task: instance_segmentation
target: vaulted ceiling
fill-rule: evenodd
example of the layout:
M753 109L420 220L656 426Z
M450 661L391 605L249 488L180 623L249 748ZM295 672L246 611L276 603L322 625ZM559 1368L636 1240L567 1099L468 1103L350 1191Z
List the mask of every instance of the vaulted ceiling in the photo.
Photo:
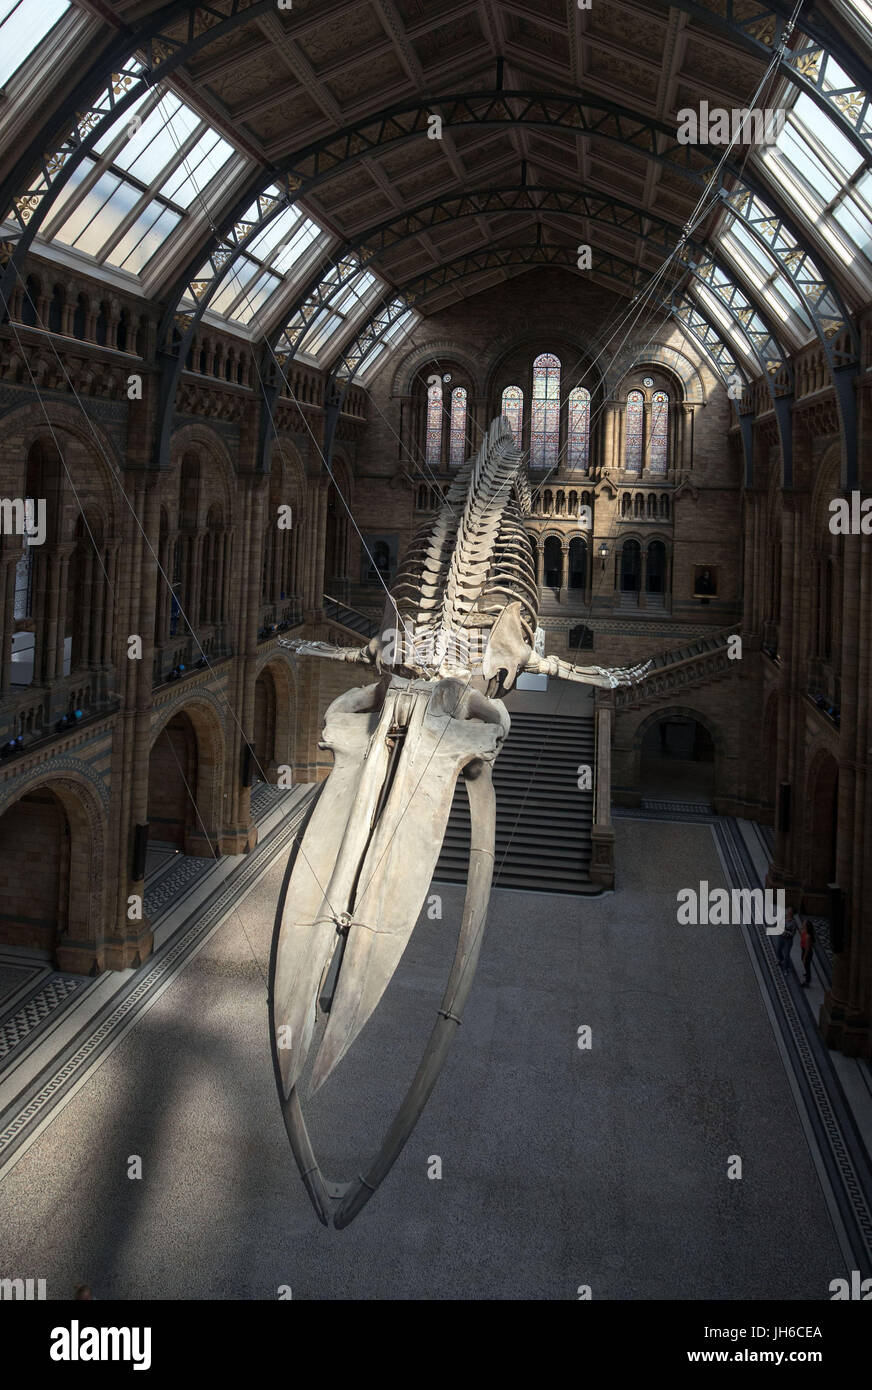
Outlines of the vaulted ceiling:
M276 164L338 129L412 100L504 90L588 96L674 127L678 110L700 102L737 108L749 103L767 64L685 10L658 0L598 0L586 11L571 0L526 0L426 3L421 0L362 0L358 3L293 0L293 9L260 16L187 63L184 81L265 165ZM392 284L401 285L461 256L506 244L587 244L652 270L662 261L662 249L648 244L649 234L671 223L677 237L700 195L693 183L628 144L560 129L470 126L443 130L442 139L421 139L365 157L327 179L308 195L307 202L324 225L351 241L414 208L469 191L494 190L486 210L459 217L452 210L390 250L379 250L375 266ZM522 187L604 195L656 216L656 224L627 216L623 228L593 221L540 192L510 198ZM472 293L518 269L510 266L466 278L434 302Z

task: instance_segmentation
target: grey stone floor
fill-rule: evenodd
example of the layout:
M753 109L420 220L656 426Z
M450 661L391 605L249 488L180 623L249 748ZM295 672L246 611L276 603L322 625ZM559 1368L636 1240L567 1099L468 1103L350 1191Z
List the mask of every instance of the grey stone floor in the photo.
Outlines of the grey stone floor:
M275 1298L280 1285L290 1285L295 1299L575 1299L579 1285L590 1284L594 1298L822 1299L843 1264L739 929L675 925L675 892L702 879L724 882L709 827L626 820L616 824L620 891L593 901L495 891L478 975L454 1049L417 1130L379 1193L346 1232L326 1231L315 1219L293 1166L275 1098L266 1027L265 973L274 906L284 866L278 861L246 899L239 918L232 915L0 1182L3 1275L47 1277L49 1296L67 1298L76 1282L89 1281L98 1298ZM396 1107L434 1016L454 946L463 891L436 884L443 897L443 921L423 919L383 1005L342 1066L311 1104L311 1128L326 1171L338 1179L354 1175ZM576 1032L583 1023L593 1028L593 1050L579 1051ZM741 1155L743 1180L727 1180L728 1157ZM132 1154L143 1157L142 1181L126 1177ZM442 1180L427 1179L428 1159L442 1158Z

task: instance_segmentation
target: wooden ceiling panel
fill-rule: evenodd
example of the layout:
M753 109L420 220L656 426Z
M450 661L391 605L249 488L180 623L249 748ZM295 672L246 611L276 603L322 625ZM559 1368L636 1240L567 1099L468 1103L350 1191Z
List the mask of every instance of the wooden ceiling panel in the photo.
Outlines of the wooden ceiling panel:
M228 135L241 134L265 161L294 155L315 140L372 115L374 124L384 108L418 100L437 113L441 96L494 91L500 71L503 89L573 95L582 92L671 125L679 109L708 98L714 104L749 105L763 69L758 60L686 11L661 0L595 0L590 9L581 11L573 0L294 0L291 6L243 24L196 55L184 72L217 116L229 112ZM646 157L640 147L613 145L568 128L484 127L472 123L447 127L440 140L428 140L421 127L413 138L368 155L317 186L306 205L341 237L353 238L415 206L484 187L510 188L523 182L607 194L682 225L695 206L700 192L692 183ZM535 239L536 214L493 213L440 222L375 258L371 265L395 284L476 247ZM653 259L643 237L562 214L542 213L543 236L570 244L587 239L642 266ZM515 268L484 273L436 295L452 302L519 271ZM698 170L708 168L706 158L692 155Z

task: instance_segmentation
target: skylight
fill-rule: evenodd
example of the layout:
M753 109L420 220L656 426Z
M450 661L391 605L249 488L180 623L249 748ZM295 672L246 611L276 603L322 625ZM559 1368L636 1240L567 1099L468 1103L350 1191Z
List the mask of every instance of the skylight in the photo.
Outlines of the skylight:
M298 276L301 268L312 261L305 253L317 243L326 244L327 239L321 228L296 206L284 208L244 250L239 252L221 287L209 305L211 312L247 326L256 318L269 312L271 302L285 286L291 270ZM256 210L254 205L243 215L244 219L253 218ZM279 189L272 187L266 191L269 196L279 197Z
M46 229L46 236L97 260L138 275L181 222L202 189L209 186L231 159L234 149L173 93L166 90L161 96L147 95L117 121L95 147L95 156L88 155L71 175Z
M824 242L831 255L856 277L861 277L868 290L872 285L868 256L872 241L872 210L870 182L861 153L830 117L804 92L796 101L775 147L768 148L760 154L763 165L788 196L797 213ZM840 68L835 67L832 76L833 85L850 82Z
M55 25L70 8L69 0L0 0L0 86L6 84Z
M300 341L299 350L317 359L328 345L341 330L362 317L365 309L382 287L370 272L363 271L352 279L338 286L328 302L327 311L317 316Z

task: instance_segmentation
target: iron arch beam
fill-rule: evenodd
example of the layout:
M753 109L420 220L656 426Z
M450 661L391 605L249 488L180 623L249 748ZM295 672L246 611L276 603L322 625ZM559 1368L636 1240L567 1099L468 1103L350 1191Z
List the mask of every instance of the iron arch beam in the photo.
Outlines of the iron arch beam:
M291 307L289 322L267 339L283 361L291 361L299 344L320 313L328 311L332 297L364 264L369 265L381 250L399 245L429 227L468 216L551 211L614 227L644 237L668 254L672 252L682 227L625 201L573 189L516 185L501 189L486 188L430 201L399 217L390 218L352 242L346 242L334 253L333 264L314 287L307 285ZM752 343L763 371L779 393L791 394L793 379L792 365L776 328L751 288L741 283L728 263L691 236L684 243L694 255L685 254L685 262L692 273L716 294ZM663 238L655 243L646 230L646 224L657 227Z
M722 375L741 374L735 361L716 329L707 319L696 303L685 299L677 302L674 295L670 305L671 316L681 325L682 332L695 341L702 352L718 366ZM753 487L753 424L754 420L753 409L741 409L739 400L734 399L743 447L745 487ZM751 400L750 393L746 396L743 390L743 405ZM747 387L747 379L743 378Z
M170 292L170 321L184 296L195 301L194 322L202 315L228 270L232 253L254 237L295 197L302 198L343 169L389 146L393 149L423 135L433 107L441 108L444 127L478 126L502 128L507 122L541 129L565 129L630 148L669 168L701 190L712 193L740 220L783 269L805 303L832 369L845 363L836 361L832 341L837 335L847 340L846 349L840 351L844 361L859 361L859 344L856 331L836 286L820 268L805 235L793 221L777 190L761 187L753 177L729 164L722 165L716 184L699 165L700 161L717 168L723 152L707 146L682 146L669 126L600 100L523 92L483 92L397 106L319 141L261 176L262 184L280 184L280 196L265 214L251 223L242 242L229 237L243 205L243 199L193 258ZM768 231L769 222L778 229L774 235Z
M859 336L837 289L820 269L802 231L795 225L775 190L761 190L754 180L727 163L719 167L721 152L705 146L682 146L668 126L598 99L503 91L466 94L403 104L361 121L290 156L278 169L262 174L260 187L272 182L279 188L276 197L258 199L256 214L239 229L238 222L253 193L255 183L210 240L211 252L200 250L172 290L159 344L168 364L163 388L158 466L167 466L172 410L179 378L199 321L238 251L255 239L280 211L343 169L388 146L393 149L422 136L433 107L440 108L444 127L504 127L508 122L546 129L565 129L630 148L671 169L699 189L713 194L740 220L783 269L808 308L837 389L847 472L856 474L856 423L853 388L840 387L837 373L841 370L853 380L859 360ZM184 297L194 300L193 312L180 314L178 307ZM707 179L699 161L718 169L717 180ZM176 345L171 338L175 323L182 329Z
M0 284L0 295L5 306L30 245L69 178L115 122L147 92L203 48L258 16L274 11L274 0L229 0L229 14L206 3L193 3L189 0L172 0L137 26L126 29L94 63L24 151L0 187L0 210L18 229ZM181 39L170 32L186 16L186 33ZM47 130L59 132L53 137L45 135ZM136 68L127 67L136 58Z
M351 382L364 359L402 313L414 306L421 294L419 287L438 276L441 287L493 269L557 265L577 271L577 259L574 247L543 244L537 241L526 245L511 245L465 254L436 271L414 278L401 287L391 303L392 313L389 319L385 317L389 306L385 303L346 348L338 356L329 373L330 380ZM650 273L618 256L603 257L609 268L599 272L609 274L631 289L640 288L636 279L650 280ZM715 360L725 379L734 372L747 382L747 374L740 370L733 355L727 351L727 355ZM664 300L662 306L673 313L673 300ZM701 319L709 323L703 307L696 306Z
M857 52L848 45L828 26L809 21L801 13L794 31L802 34L804 42L785 51L778 63L777 73L813 101L830 118L845 137L861 154L867 165L872 159L872 123L870 109L872 86L872 71ZM739 0L689 0L669 0L674 7L690 15L702 24L717 30L768 64L776 56L789 34L793 5L757 3L751 7ZM847 91L824 87L824 64L821 53L833 57L856 84Z
M403 283L398 288L405 301L412 306L435 289L451 285L460 279L495 268L531 264L558 265L572 269L577 269L577 255L574 247L565 245L542 245L538 242L527 246L490 247L478 252L467 253L444 266ZM787 357L763 325L753 334L737 312L734 303L717 293L706 270L702 272L691 258L676 261L676 268L688 273L717 296L739 331L746 337L773 401L779 394L792 395L792 374ZM598 258L595 267L596 271L619 281L635 292L651 279L651 272L614 253L609 253ZM782 376L781 384L776 383L776 372ZM772 352L780 354L773 360Z
M406 296L400 296L383 305L333 365L329 374L325 392L324 456L329 470L332 463L333 444L343 404L360 366L376 344L386 337L400 317L407 312L410 306ZM707 319L703 310L689 303L690 321L681 320L683 329L698 342L726 383L729 377L739 376L745 388L750 384L747 375L739 366L729 349L720 339L716 329ZM670 299L661 301L659 305L669 316L679 318L676 297L680 292L675 291ZM546 249L538 242L526 249L532 254ZM705 337L702 341L697 325L703 324ZM479 273L473 269L466 273ZM531 264L543 263L530 260Z

